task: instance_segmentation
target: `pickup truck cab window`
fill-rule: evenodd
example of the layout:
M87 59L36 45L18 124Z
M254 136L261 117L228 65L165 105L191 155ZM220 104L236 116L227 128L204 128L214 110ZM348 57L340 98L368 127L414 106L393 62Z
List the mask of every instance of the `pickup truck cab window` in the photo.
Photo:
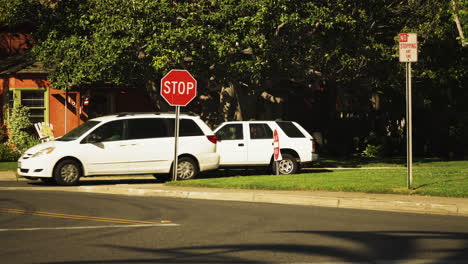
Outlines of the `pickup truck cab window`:
M273 139L273 133L270 127L265 123L251 123L253 124L249 124L250 138L253 139Z
M278 126L282 129L287 136L293 138L304 138L305 136L292 122L286 121L277 121Z
M221 140L241 140L244 138L243 133L243 128L242 124L228 124L223 127L218 131L216 132L216 136Z

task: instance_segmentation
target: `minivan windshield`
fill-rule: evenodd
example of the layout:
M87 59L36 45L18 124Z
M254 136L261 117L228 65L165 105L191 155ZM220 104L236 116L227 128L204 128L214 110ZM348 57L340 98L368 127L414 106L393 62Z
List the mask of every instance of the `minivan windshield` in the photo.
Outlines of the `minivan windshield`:
M63 136L57 139L57 141L72 141L77 139L94 127L101 122L99 121L89 121L77 127L69 132Z

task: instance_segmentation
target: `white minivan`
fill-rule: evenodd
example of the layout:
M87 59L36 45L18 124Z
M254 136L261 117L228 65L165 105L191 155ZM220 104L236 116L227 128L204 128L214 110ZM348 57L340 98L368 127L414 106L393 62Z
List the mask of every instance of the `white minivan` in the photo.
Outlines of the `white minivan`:
M58 139L37 145L27 150L19 159L17 171L19 175L28 179L40 179L46 182L55 182L60 185L76 185L82 176L135 174L153 174L157 177L162 174L171 173L174 156L174 137L175 113L123 113L91 119ZM212 130L197 116L180 114L177 175L179 179L193 179L199 172L217 169L219 165L219 156L216 152L217 139Z

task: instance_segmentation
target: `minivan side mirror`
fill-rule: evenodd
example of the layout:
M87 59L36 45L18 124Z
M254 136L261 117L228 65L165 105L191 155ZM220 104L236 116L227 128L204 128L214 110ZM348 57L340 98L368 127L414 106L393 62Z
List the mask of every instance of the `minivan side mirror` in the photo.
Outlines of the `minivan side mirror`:
M95 134L90 134L86 139L85 143L99 143L101 140L99 136Z

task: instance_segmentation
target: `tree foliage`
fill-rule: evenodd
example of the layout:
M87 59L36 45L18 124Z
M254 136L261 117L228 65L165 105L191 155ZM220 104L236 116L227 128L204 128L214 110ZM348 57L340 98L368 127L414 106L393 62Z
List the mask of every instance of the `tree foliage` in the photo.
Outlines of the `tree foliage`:
M252 106L252 100L244 100L240 94L276 104L288 104L286 93L294 93L309 97L311 83L318 80L325 84L327 96L316 100L326 100L326 115L331 119L335 118L336 91L346 88L356 101L347 107L346 111L356 112L371 119L370 129L382 136L394 135L402 139L401 123L404 118L404 65L398 62L397 34L404 32L418 32L419 61L413 66L416 114L435 111L442 113L467 112L467 94L463 85L467 77L466 50L460 43L460 36L453 18L458 17L462 28L466 29L466 0L447 1L433 0L419 0L405 1L383 0L379 1L325 0L306 1L284 0L163 0L159 1L145 0L64 0L40 7L32 0L23 1L13 0L8 5L16 8L37 7L36 16L32 15L37 26L34 36L37 42L34 51L38 59L55 69L50 77L53 87L63 89L101 83L140 88L145 87L149 81L157 81L172 68L188 69L201 82L199 95L209 88L239 100L230 102L231 105ZM14 11L7 14L3 21L22 20L28 19ZM380 106L374 110L369 99L377 95L380 99ZM276 88L277 94L264 84L268 79ZM333 130L334 123L321 124ZM461 125L446 124L446 128L455 126L457 130Z

